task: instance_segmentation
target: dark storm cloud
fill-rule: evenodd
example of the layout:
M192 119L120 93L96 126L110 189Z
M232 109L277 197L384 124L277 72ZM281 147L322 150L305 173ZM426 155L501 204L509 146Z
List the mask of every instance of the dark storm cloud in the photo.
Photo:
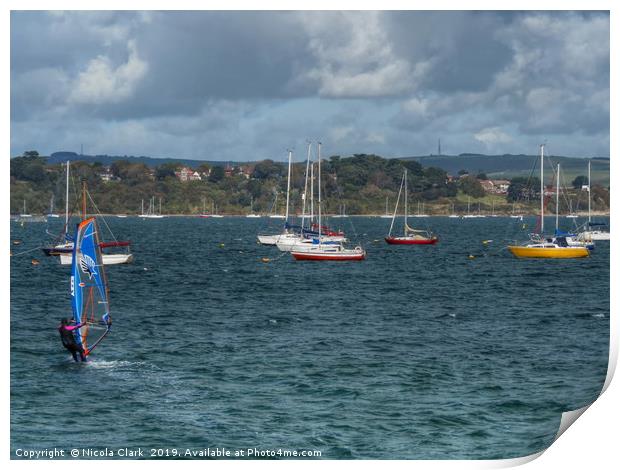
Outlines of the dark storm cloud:
M386 15L397 54L406 57L411 61L428 59L430 67L428 72L420 83L421 87L442 92L467 91L482 91L490 85L495 74L508 64L512 58L512 52L509 46L501 41L501 29L506 23L506 19L494 13L456 12L447 15L443 12L392 12Z
M432 151L440 134L453 138L454 150L526 151L544 136L559 136L564 153L578 155L593 146L598 154L609 155L609 16L605 13L534 12L201 12L13 12L11 18L11 86L12 154L35 147L46 153L86 141L93 152L151 154L215 154L238 159L277 155L293 141L303 142L305 136L330 139L335 153L374 151L393 156Z

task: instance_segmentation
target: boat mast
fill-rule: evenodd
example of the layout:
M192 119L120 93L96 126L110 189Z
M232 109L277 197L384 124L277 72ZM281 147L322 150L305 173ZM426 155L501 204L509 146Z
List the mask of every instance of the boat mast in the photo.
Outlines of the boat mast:
M560 163L558 163L557 166L557 173L556 178L557 176L556 187L556 215L555 226L556 234L557 234L559 227L559 203L560 181Z
M591 221L591 162L589 159L588 164L588 222L590 225Z
M404 174L404 232L406 236L407 230L407 221L408 205L407 200L408 196L407 187L407 170L405 167ZM418 214L419 212L419 207L418 208ZM418 201L418 206L419 206L419 202Z
M68 160L66 164L67 164L66 179L66 185L65 206L65 234L66 234L68 230L69 212L68 214L69 206L69 177L70 161Z
M292 151L290 150L289 150L288 161L288 167L287 188L286 209L285 219L285 223L288 223L289 213L289 202L290 192L291 172ZM277 200L277 192L276 194L276 202Z
M308 181L309 174L310 158L311 146L311 142L308 142L307 162L305 176L305 180L303 196L302 207L302 214L301 227L303 231L305 221L307 193Z
M310 176L311 184L311 191L310 204L311 208L310 221L310 227L314 221L314 161L313 163L312 161L310 170L311 178Z
M321 142L318 142L318 221L319 227L318 231L319 237L319 246L321 243Z
M86 218L86 182L84 179L82 182L82 208L83 220L87 219Z
M401 183L399 187L399 191L397 199L397 203L396 203L394 212L388 235L390 238L393 227L395 219L397 212L399 201L405 178L405 174L403 174L403 176L401 180Z
M541 157L540 166L540 215L541 219L540 228L540 233L543 234L544 230L544 180L543 182L544 176L544 148L545 144L540 144L540 153Z

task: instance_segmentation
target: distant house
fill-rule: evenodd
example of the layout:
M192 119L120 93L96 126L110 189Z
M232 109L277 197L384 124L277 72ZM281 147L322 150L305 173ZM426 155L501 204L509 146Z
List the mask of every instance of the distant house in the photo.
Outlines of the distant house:
M183 167L175 172L176 177L182 182L193 181L197 181L202 180L200 173L188 167Z
M248 165L244 165L246 166L239 166L237 169L237 174L243 176L247 179L249 179L253 171L252 167Z
M105 182L116 181L120 181L120 177L115 177L111 171L110 167L104 167L104 172L99 174L100 179Z
M495 187L492 180L479 180L480 183L486 193L494 193L495 191Z
M493 180L493 183L495 187L495 192L498 194L506 194L510 185L510 181L506 180Z
M484 189L486 193L497 194L506 194L510 185L510 182L506 180L480 180L480 183Z

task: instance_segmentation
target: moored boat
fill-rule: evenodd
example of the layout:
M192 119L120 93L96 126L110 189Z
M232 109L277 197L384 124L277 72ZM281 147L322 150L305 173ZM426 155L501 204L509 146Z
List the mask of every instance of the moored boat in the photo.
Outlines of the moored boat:
M432 245L438 242L438 238L427 230L412 229L407 222L408 217L407 190L407 169L405 168L401 182L393 216L388 235L385 238L386 243L394 245ZM398 209L400 197L404 187L404 234L401 236L393 236L391 235Z
M345 248L342 242L326 243L323 237L322 230L324 228L321 223L321 216L322 212L321 205L321 144L319 141L318 146L318 223L315 228L318 228L318 237L311 240L311 244L301 249L295 245L291 251L291 254L295 260L304 261L363 261L366 257L366 252L361 246L357 246L353 249ZM339 235L339 232L331 232Z
M569 246L566 237L545 238L540 235L532 235L529 243L522 245L510 245L506 248L517 258L580 258L589 257L590 251L584 246ZM540 234L544 233L544 148L545 144L540 144Z
M70 162L66 161L66 185L65 208L65 222L62 233L57 238L56 243L50 246L44 246L42 249L46 256L58 256L61 265L71 265L72 261L72 255L74 248L74 241L67 232L69 224L69 182ZM102 262L106 265L131 263L133 260L133 256L129 251L130 241L121 241L116 240L108 242L100 242L97 249L125 247L127 250L123 253L101 253L102 257ZM86 221L86 196L87 192L85 183L83 183L82 190L82 219Z
M517 258L580 258L589 256L589 251L585 246L577 247L562 246L556 243L544 241L539 243L533 243L523 246L508 246L508 250Z
M331 246L329 245L321 244L313 247L307 251L291 251L292 256L297 260L314 261L363 261L366 257L366 252L359 246L352 249L348 249L339 244Z
M438 242L438 237L426 238L424 237L416 238L409 236L403 237L399 237L393 236L391 237L385 237L385 241L389 244L398 245L432 245Z

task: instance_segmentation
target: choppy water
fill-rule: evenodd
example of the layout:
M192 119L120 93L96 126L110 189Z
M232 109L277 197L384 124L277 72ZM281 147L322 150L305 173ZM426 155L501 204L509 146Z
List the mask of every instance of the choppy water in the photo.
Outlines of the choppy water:
M255 242L256 233L270 223L265 219L205 219L173 218L150 220L109 218L116 237L133 239L134 265L108 267L114 330L86 365L74 364L61 346L56 329L59 318L70 314L69 269L39 254L11 257L11 456L17 449L135 447L321 450L322 458L440 459L503 458L522 456L548 447L557 431L561 412L587 405L599 395L606 374L609 340L609 242L599 242L591 258L580 260L516 260L505 251L503 240L516 234L516 221L508 218L463 220L434 217L420 222L431 225L442 238L436 247L394 247L382 242L390 220L375 218L340 219L339 223L351 234L351 222L368 249L368 260L361 263L303 263ZM11 224L11 239L23 240L13 254L35 247L45 241L44 224ZM268 264L259 260L266 256L276 259ZM42 263L31 265L32 256Z

